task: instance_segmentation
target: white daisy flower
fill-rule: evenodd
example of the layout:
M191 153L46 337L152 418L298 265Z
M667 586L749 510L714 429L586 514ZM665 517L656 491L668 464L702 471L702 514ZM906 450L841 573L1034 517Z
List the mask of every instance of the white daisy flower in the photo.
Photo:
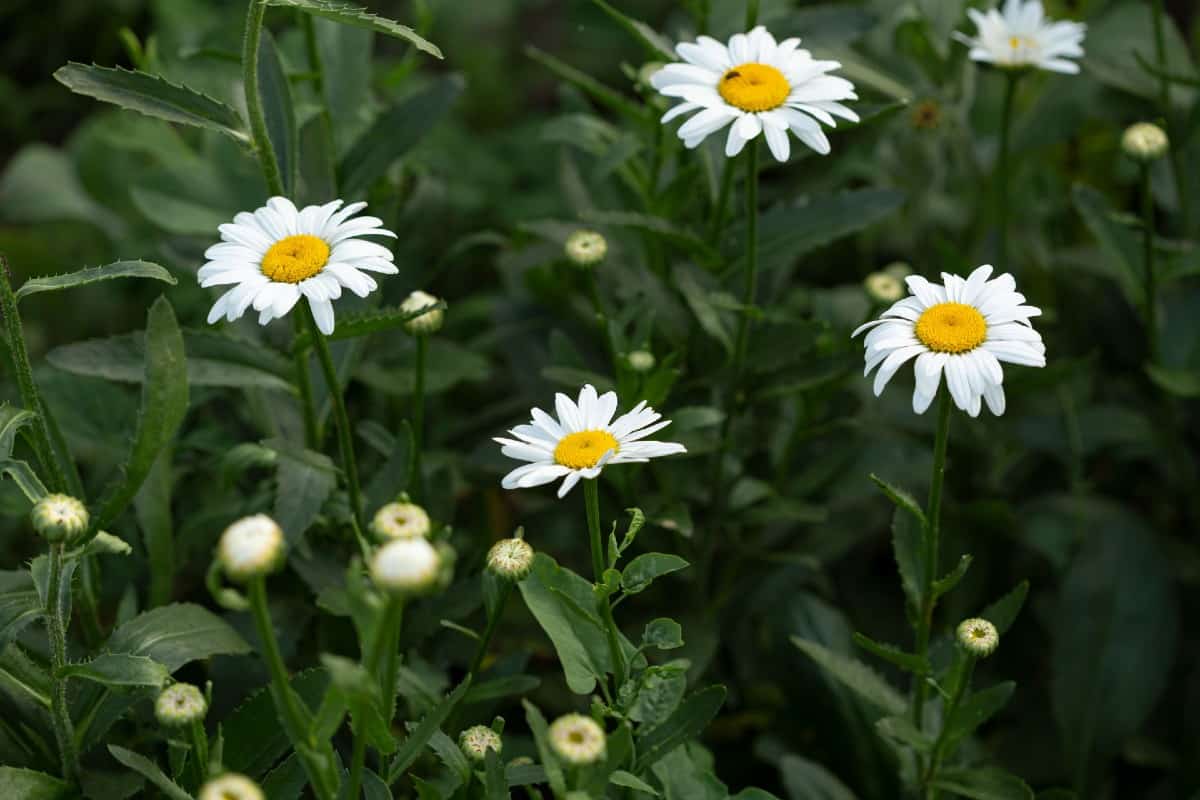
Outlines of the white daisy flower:
M728 157L735 156L761 132L776 160L787 161L790 152L789 129L810 148L821 154L830 153L830 144L819 123L836 127L835 116L858 122L858 115L838 101L857 98L851 81L827 73L841 66L837 61L816 61L808 50L799 49L800 38L790 38L778 43L764 27L756 27L747 34L735 34L726 45L704 35L694 43L680 43L675 50L686 63L671 63L658 70L650 82L664 96L683 99L661 118L664 123L682 115L696 112L677 132L688 148L696 148L707 136L730 125L725 152Z
M1025 296L1016 291L1014 278L1007 272L989 281L993 268L986 264L975 269L968 278L942 273L944 285L934 284L917 275L905 277L911 295L895 303L877 319L860 326L851 336L872 328L865 338L865 374L878 367L874 382L874 393L877 397L902 364L916 357L913 411L918 414L924 413L937 393L943 371L955 405L972 416L978 416L984 399L994 415L1001 415L1005 408L1001 362L1038 367L1045 367L1045 348L1040 335L1033 329L1029 318L1042 314L1040 309L1025 304Z
M686 452L683 444L642 440L647 436L670 424L643 401L613 422L612 418L618 405L617 395L611 391L599 396L591 384L582 387L577 403L561 393L556 394L557 420L537 407L531 410L531 423L513 428L510 432L516 439L496 438L505 456L528 462L508 473L502 480L502 486L507 489L536 487L564 477L557 496L563 498L581 478L595 479L607 464L646 462L652 458Z
M382 219L366 216L351 218L367 205L360 201L343 207L342 199L299 210L285 197L272 197L263 208L235 215L233 222L219 225L222 241L205 251L207 262L198 272L201 287L236 284L216 301L207 317L210 325L219 319L236 320L251 306L258 312L260 325L287 314L302 296L306 297L321 333L331 334L335 326L332 300L339 298L344 287L363 298L378 286L368 273L397 274L390 249L358 237L396 235L381 227Z
M1079 65L1068 59L1083 57L1082 45L1087 25L1069 21L1050 22L1045 17L1041 0L1005 0L1002 12L993 8L984 13L976 9L968 9L967 13L976 26L976 37L971 37L959 32L953 33L954 38L970 47L969 56L972 60L989 63L1006 68L1034 67L1054 72L1074 74L1079 72Z

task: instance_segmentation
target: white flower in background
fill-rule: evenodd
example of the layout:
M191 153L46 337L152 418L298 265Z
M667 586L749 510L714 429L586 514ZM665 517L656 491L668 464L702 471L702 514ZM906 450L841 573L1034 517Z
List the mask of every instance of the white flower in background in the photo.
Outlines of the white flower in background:
M594 231L581 229L572 232L567 238L564 247L564 251L569 261L578 266L584 267L593 266L603 261L607 254L607 242L603 235Z
M990 621L980 618L973 618L962 621L956 630L958 642L973 656L983 658L994 652L999 642L999 634L997 628Z
M1153 123L1139 122L1128 127L1123 133L1121 145L1126 154L1139 161L1152 161L1165 155L1169 149L1169 138L1163 129Z
M738 155L746 144L762 133L775 159L786 162L790 154L789 130L814 151L826 155L831 149L820 123L836 128L835 116L858 122L858 115L838 101L858 99L851 81L827 73L841 66L837 61L816 61L808 50L797 48L801 40L792 37L779 43L760 25L746 34L735 34L726 45L704 35L694 43L680 43L675 50L686 63L668 64L654 74L651 83L662 95L683 100L662 117L664 123L682 115L697 112L680 127L678 134L688 148L696 148L707 136L730 125L725 151L729 158Z
M370 525L371 529L379 539L384 540L420 537L427 537L431 530L431 523L428 514L421 506L408 502L393 502L384 505L376 512Z
M226 575L233 581L243 582L269 574L282 564L286 547L283 531L271 517L263 514L257 514L237 520L226 529L218 544L217 556Z
M265 800L265 796L259 785L245 775L234 773L227 773L209 781L202 786L197 796L197 800Z
M1054 72L1073 74L1080 72L1078 64L1069 59L1083 57L1082 45L1087 25L1070 21L1055 22L1046 20L1041 0L1005 0L1003 11L992 8L985 12L968 8L967 13L976 26L976 36L972 37L957 31L953 34L954 38L970 47L969 56L972 60L989 63L1005 68L1033 67Z
M571 713L558 718L549 727L548 733L551 746L558 756L572 765L584 765L593 763L604 757L606 750L606 735L604 730L593 718L577 713Z
M863 286L870 299L877 303L893 303L904 297L905 292L903 283L900 277L884 271L870 273L864 280Z
M401 594L418 593L431 588L439 577L443 560L435 547L425 538L415 537L392 540L378 549L371 562L370 573L373 582L383 590Z
M287 314L303 295L307 300L321 332L328 335L336 328L332 301L340 297L343 286L362 298L378 287L376 281L366 272L397 274L389 248L358 238L364 236L396 236L382 227L382 219L368 216L352 217L367 205L361 201L342 207L342 199L299 210L285 197L272 197L262 209L236 214L233 222L219 225L222 241L205 251L207 262L198 270L201 287L237 284L218 299L207 316L210 325L223 317L231 322L241 317L251 305L259 314L260 325Z
M187 683L176 683L163 690L155 701L155 712L157 720L166 727L184 727L204 719L208 709L206 699L198 687Z
M407 332L413 335L428 335L436 332L441 329L444 321L444 308L428 308L441 302L438 298L423 291L417 290L409 294L407 298L401 303L400 310L406 314L415 314L423 309L430 309L404 322L404 327Z
M894 304L877 319L860 326L851 336L872 328L865 338L866 374L877 367L873 390L877 397L899 368L915 357L916 384L912 400L914 413L923 414L937 393L943 371L955 405L972 416L978 416L983 399L995 416L1005 412L1002 362L1038 367L1045 366L1045 348L1040 335L1031 327L1030 318L1041 314L1040 309L1025 304L1025 296L1015 291L1015 279L1007 273L989 281L993 268L987 264L974 270L967 279L943 273L943 286L914 275L905 279L912 294Z
M557 496L564 497L581 478L595 479L607 464L646 462L652 458L686 452L683 444L642 440L647 436L670 424L669 420L658 422L661 416L642 401L627 413L613 420L618 403L617 395L610 391L599 397L591 384L582 387L577 404L561 392L556 395L557 420L538 408L531 409L531 424L517 426L510 431L517 439L495 438L502 446L502 454L528 463L509 472L501 482L505 489L536 487L564 477Z

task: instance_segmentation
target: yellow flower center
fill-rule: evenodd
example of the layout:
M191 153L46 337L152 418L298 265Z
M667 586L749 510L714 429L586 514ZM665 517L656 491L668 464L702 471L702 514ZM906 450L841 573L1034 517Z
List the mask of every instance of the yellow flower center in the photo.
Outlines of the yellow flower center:
M560 440L554 451L554 459L557 464L573 469L582 469L594 467L609 450L619 450L619 443L609 432L601 430L591 430L569 434Z
M261 272L273 281L285 283L298 283L319 273L328 262L330 251L329 245L318 237L306 234L290 236L280 240L270 247L261 262Z
M762 112L781 106L790 94L791 87L782 72L775 67L765 64L750 62L733 67L722 76L718 86L718 91L722 98L732 105L747 112Z
M931 350L936 352L959 353L973 350L985 341L987 334L987 324L982 314L974 307L966 304L954 302L946 302L932 306L923 312L916 322L915 331L917 338Z

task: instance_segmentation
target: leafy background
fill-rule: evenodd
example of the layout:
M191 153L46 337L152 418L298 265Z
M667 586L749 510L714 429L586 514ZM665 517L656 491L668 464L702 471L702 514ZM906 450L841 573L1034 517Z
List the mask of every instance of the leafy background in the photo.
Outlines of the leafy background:
M866 477L870 472L923 493L932 421L911 416L904 378L875 401L848 332L871 312L861 278L899 259L925 275L965 271L994 253L989 177L996 153L1001 80L968 64L946 34L965 25L959 0L762 5L763 22L841 60L878 115L859 129L835 134L830 158L798 157L764 175L762 318L752 346L750 409L733 428L738 475L725 509L714 508L703 489L721 421L715 385L732 325L729 293L687 257L734 265L741 254L740 215L707 255L674 230L659 236L605 213L638 209L621 170L654 152L655 138L550 71L534 47L611 87L639 109L655 105L634 77L649 55L592 2L480 2L372 3L372 9L415 24L447 53L436 66L393 42L319 25L338 153L396 106L394 137L413 142L359 188L396 232L400 275L382 284L386 304L422 287L449 300L448 327L432 344L429 482L432 515L454 527L463 580L405 629L420 647L409 663L435 683L445 666L469 659L469 644L436 621L477 619L481 600L471 576L488 544L521 523L536 548L584 571L588 554L576 496L558 503L549 491L500 492L504 460L489 440L558 390L616 380L591 320L584 278L558 258L562 236L583 220L609 235L613 253L596 277L609 302L654 327L634 335L669 366L639 388L668 413L693 456L614 477L604 488L607 518L636 502L651 520L638 547L682 552L694 565L623 608L627 631L661 615L683 621L692 683L724 682L730 696L704 741L725 784L761 786L795 798L846 796L830 774L861 798L896 797L893 757L872 730L880 711L827 676L790 641L797 636L858 657L850 632L904 642L907 628L888 537L891 509ZM1136 169L1118 150L1124 125L1157 116L1158 82L1138 68L1134 53L1153 54L1149 10L1134 0L1047 3L1049 8L1089 23L1082 76L1027 78L1016 101L1012 267L1029 301L1041 307L1050 363L1044 371L1010 370L1007 415L953 420L943 564L974 554L969 576L939 611L943 629L1027 581L1026 609L977 675L981 685L1015 679L1015 698L973 744L1040 790L1073 786L1081 797L1193 797L1200 787L1200 655L1194 609L1200 570L1196 395L1200 395L1200 256L1200 108L1194 87L1171 90L1171 130L1181 154L1178 182L1164 160L1152 168L1164 267L1162 364L1147 370L1137 285ZM286 511L313 525L307 539L324 545L339 497L317 469L290 469L284 440L299 431L298 411L278 385L287 378L286 325L235 327L245 344L233 352L202 325L211 297L192 277L217 223L264 197L254 162L231 140L112 110L72 94L49 76L67 61L144 66L236 105L242 4L193 0L7 3L0 73L0 247L19 278L142 257L169 267L179 285L126 281L26 299L22 308L40 380L93 488L104 484L126 451L138 404L144 310L164 289L183 327L192 391L170 468L160 467L114 531L135 546L135 558L105 572L101 602L109 621L127 619L157 596L210 605L202 580L216 536L232 518L304 492L329 501ZM383 500L402 482L388 458L411 392L412 343L396 331L338 346L361 435L372 499ZM311 597L338 575L333 564L302 548L271 597L292 624L285 633L290 664L303 668L346 636L345 626L315 614ZM509 609L497 651L545 679L533 694L544 709L572 707L549 643L527 611ZM656 212L682 230L704 230L690 196L712 191L712 180L667 135L663 158L673 172ZM226 716L266 677L252 657L230 654L212 661L218 713ZM6 568L34 556L25 500L8 481L0 486L0 538ZM276 11L271 18L302 120L317 113L299 36ZM1168 44L1172 73L1195 76L1200 19L1191 3L1175 2ZM623 9L674 37L691 29L686 3L640 1ZM153 590L144 547L166 535L174 541L179 574ZM741 3L713 3L712 30L726 34L740 25ZM136 743L150 716L147 703L124 735ZM121 47L121 29L132 30L138 48ZM245 619L228 618L252 642Z

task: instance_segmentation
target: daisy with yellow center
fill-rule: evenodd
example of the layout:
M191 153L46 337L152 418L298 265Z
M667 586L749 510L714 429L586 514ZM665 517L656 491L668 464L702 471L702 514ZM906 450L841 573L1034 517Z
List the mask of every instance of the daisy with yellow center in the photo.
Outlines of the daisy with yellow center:
M976 25L976 35L972 37L959 32L954 32L954 38L970 47L969 56L974 61L994 64L999 67L1013 69L1032 67L1054 72L1074 74L1079 72L1079 65L1071 59L1083 57L1084 53L1081 45L1086 31L1086 25L1069 21L1053 22L1046 20L1041 0L1005 0L1002 11L992 7L985 13L975 9L968 9L967 14Z
M836 128L835 116L857 122L858 115L838 101L857 99L853 84L843 78L826 74L841 66L837 61L816 61L808 50L799 49L800 39L792 38L779 42L761 25L747 33L734 35L726 45L704 35L692 43L681 43L675 48L684 63L671 63L656 71L650 82L662 95L683 100L662 117L664 123L682 115L695 113L680 128L678 134L688 148L696 148L708 135L729 126L725 152L730 157L738 155L747 143L762 133L774 157L781 162L790 158L789 131L817 153L827 154L831 149L820 123Z
M579 394L577 403L561 393L556 395L557 419L538 408L531 409L531 423L513 428L510 432L515 438L496 438L506 456L527 462L508 473L502 480L502 486L507 489L536 487L564 477L557 495L562 498L582 479L594 479L607 464L644 462L657 457L686 452L686 448L679 443L648 441L644 438L670 424L643 401L625 414L613 419L619 401L614 391L599 395L591 385L585 385Z
M210 325L222 317L231 322L241 317L251 305L259 314L260 325L288 314L302 296L307 299L321 333L332 334L335 324L332 301L340 297L343 287L364 298L378 286L369 273L396 274L392 252L385 246L359 238L366 236L394 236L377 217L353 216L367 206L361 202L342 207L342 200L298 210L288 198L272 197L262 209L237 214L233 222L219 226L222 241L205 251L206 262L197 273L201 286L232 285L214 304L207 318Z
M876 397L904 363L915 358L914 413L924 413L937 393L943 372L955 405L972 416L977 416L984 401L995 416L1003 414L1005 407L1002 362L1038 367L1045 367L1045 346L1029 320L1042 311L1025 303L1025 296L1016 291L1014 278L1006 273L989 281L993 268L987 264L974 270L967 279L943 273L943 284L934 284L917 275L905 278L911 295L895 303L877 319L857 328L853 337L867 330L864 375L877 368L873 389Z

